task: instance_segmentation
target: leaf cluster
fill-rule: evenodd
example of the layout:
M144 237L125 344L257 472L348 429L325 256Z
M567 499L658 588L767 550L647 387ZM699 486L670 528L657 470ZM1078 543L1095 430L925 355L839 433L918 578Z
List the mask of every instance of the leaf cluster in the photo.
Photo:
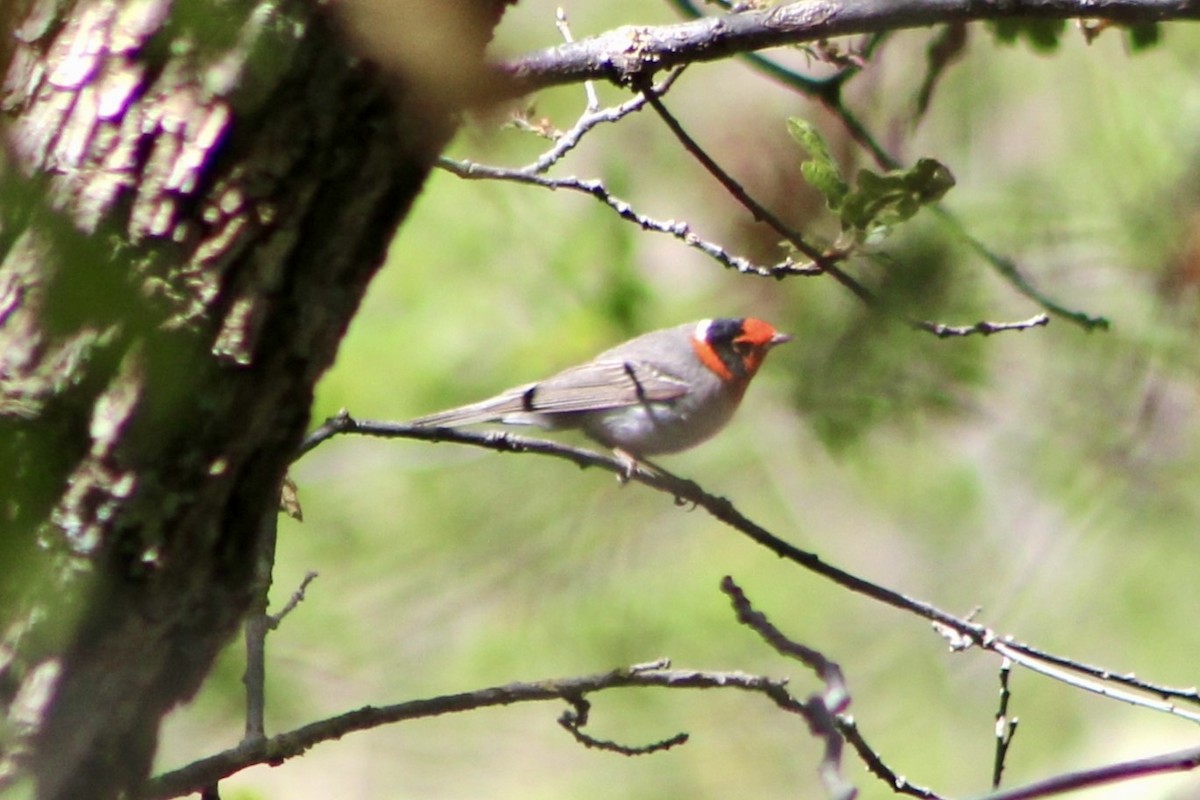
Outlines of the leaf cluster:
M892 227L913 217L922 207L938 201L955 185L954 177L946 166L934 159L921 158L912 168L879 173L863 168L858 171L855 186L851 186L832 157L823 139L810 122L793 117L787 121L789 133L811 156L800 165L806 181L823 195L829 209L839 216L842 230L859 242L886 235Z
M985 22L995 40L1000 44L1015 45L1022 41L1026 42L1034 52L1049 54L1056 51L1067 28L1067 20L1026 18L1019 17ZM1161 29L1157 23L1150 22L1118 27L1125 33L1130 52L1138 52L1158 45L1161 40ZM1090 42L1103 28L1114 27L1104 22L1099 23L1085 23L1083 29L1085 38Z

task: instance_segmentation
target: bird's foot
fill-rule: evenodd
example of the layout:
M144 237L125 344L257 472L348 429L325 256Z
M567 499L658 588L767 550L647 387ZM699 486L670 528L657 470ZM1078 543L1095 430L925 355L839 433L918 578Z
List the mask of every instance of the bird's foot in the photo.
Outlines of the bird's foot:
M636 456L629 452L620 448L614 448L614 455L622 467L622 471L617 474L617 480L619 484L624 485L639 471L648 476L667 474L662 468L645 458Z

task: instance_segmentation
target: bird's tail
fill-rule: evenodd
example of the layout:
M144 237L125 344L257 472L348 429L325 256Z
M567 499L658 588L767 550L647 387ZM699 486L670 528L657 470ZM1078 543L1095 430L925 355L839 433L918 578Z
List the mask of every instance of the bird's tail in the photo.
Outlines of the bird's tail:
M519 422L522 414L531 410L526 407L525 396L527 387L517 387L494 397L475 403L450 409L413 419L407 424L420 427L456 427L489 422Z

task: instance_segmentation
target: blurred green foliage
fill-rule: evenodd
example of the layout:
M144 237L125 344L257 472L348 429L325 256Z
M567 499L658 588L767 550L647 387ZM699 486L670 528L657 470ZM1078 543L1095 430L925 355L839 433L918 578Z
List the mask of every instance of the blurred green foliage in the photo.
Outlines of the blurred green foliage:
M997 42L1010 45L1024 41L1034 52L1051 53L1057 49L1067 28L1067 22L1063 20L1032 18L1010 18L985 23Z
M771 356L735 421L710 444L665 460L785 538L842 567L934 603L1051 650L1169 684L1195 684L1200 632L1191 619L1200 597L1197 407L1197 219L1200 40L1194 28L1169 26L1159 45L1132 59L1116 30L1087 45L1069 29L1009 32L1055 53L1049 59L974 36L964 58L947 70L918 129L910 126L928 32L894 34L846 90L847 101L904 164L928 153L959 180L945 201L974 235L1016 260L1038 287L1068 306L1112 317L1113 330L1090 334L1060 319L1033 331L943 341L865 307L829 278L768 281L734 275L669 237L641 232L582 195L433 175L348 335L338 363L320 387L315 420L347 407L358 416L400 420L477 398L581 360L634 333L704 316L757 314L798 337ZM812 677L737 626L717 583L730 573L784 631L843 664L860 728L897 772L951 796L983 794L991 771L997 660L979 652L952 654L926 624L847 593L772 557L721 525L646 490L555 462L429 444L344 438L321 447L296 467L306 523L283 520L273 604L280 607L310 568L322 572L303 604L269 640L269 726L272 733L348 709L535 678L593 672L670 655L678 666L790 675L798 695L816 688ZM760 697L638 690L593 696L593 735L636 745L688 730L692 741L666 754L633 760L581 749L556 727L557 703L402 724L322 746L278 769L252 769L221 788L244 797L716 798L821 796L815 773L821 750L799 719L786 717ZM825 114L735 62L692 67L666 99L687 127L749 189L809 233L834 237L839 223L807 195L785 119L808 119L846 175L874 166ZM737 251L782 253L674 143L651 114L593 131L561 173L598 177L645 214L687 220L695 232ZM1040 310L956 242L934 215L919 214L848 266L899 314L953 324L1025 318ZM1175 722L1017 670L1011 709L1022 721L1006 770L1007 783L1184 746ZM195 707L171 721L160 759L167 767L234 743L239 734L239 657L234 646ZM545 142L500 129L501 111L465 126L450 155L515 166L533 160ZM531 1L505 22L495 47L510 54L555 43L552 7ZM666 10L622 1L570 9L576 37L628 23L670 21ZM565 129L583 107L580 86L540 94L536 113ZM1118 788L1104 797L1163 797L1197 789L1188 776ZM850 757L846 771L866 799L892 796ZM605 103L625 96L601 85Z

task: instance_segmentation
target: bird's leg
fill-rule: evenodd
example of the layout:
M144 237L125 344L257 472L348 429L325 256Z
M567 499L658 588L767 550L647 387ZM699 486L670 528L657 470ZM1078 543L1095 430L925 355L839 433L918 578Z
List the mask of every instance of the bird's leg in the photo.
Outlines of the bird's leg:
M648 475L659 474L669 474L661 467L646 458L637 456L621 448L614 448L613 453L622 466L622 471L617 474L618 484L625 485L633 476L639 470Z
M619 484L624 485L631 479L638 467L638 461L633 455L620 448L614 448L613 451L616 460L621 464L622 470L616 474L616 478Z

